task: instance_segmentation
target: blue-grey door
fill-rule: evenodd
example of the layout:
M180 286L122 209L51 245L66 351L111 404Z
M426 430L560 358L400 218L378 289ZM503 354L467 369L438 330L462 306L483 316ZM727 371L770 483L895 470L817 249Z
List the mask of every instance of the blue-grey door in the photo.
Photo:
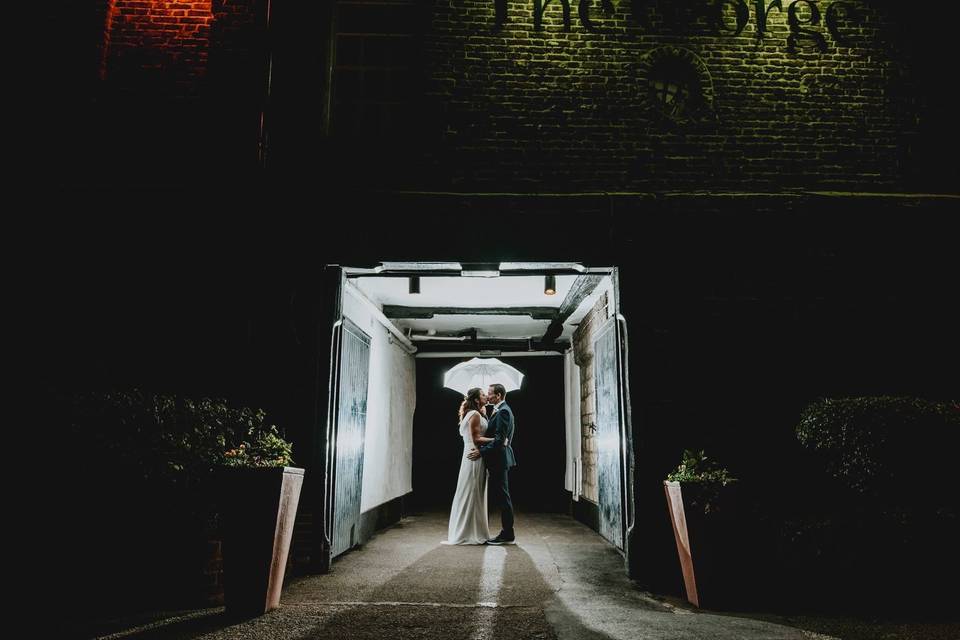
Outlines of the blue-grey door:
M365 428L366 423L370 349L370 337L344 318L341 335L335 430L334 428L333 511L331 557L335 557L350 549L358 542Z
M594 370L597 430L596 435L599 506L599 533L619 549L624 549L624 426L621 418L620 377L618 343L618 329L616 320L611 318L598 332L594 340Z

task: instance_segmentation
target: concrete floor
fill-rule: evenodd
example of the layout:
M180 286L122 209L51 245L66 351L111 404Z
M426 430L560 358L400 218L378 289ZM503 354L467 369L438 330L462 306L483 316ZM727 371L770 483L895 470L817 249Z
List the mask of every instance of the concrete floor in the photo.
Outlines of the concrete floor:
M427 514L409 518L375 536L368 544L336 560L332 574L295 578L284 590L281 608L254 620L227 624L218 610L200 611L111 634L104 638L189 638L250 640L335 638L378 639L413 638L436 639L679 640L781 640L829 638L812 632L752 619L703 613L661 602L638 590L625 576L622 557L598 535L567 516L550 514L518 515L516 546L449 547L439 544L446 536L446 515Z

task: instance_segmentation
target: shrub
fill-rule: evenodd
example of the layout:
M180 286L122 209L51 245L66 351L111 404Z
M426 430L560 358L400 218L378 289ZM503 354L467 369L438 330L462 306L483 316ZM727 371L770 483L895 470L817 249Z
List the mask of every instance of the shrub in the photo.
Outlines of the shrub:
M780 533L783 558L799 573L808 572L803 581L809 584L845 585L841 595L850 606L882 607L896 601L899 606L934 607L936 598L913 586L935 580L944 567L956 565L958 557L953 543L959 532L951 457L960 433L960 405L906 397L860 397L818 400L804 409L796 429L797 438L812 456L811 465L827 482L811 482L809 511L788 519ZM842 597L824 592L820 593L827 601Z
M799 441L809 450L815 453L827 472L849 490L864 497L889 498L900 493L903 483L917 480L951 483L950 465L936 460L939 456L952 450L960 432L960 405L906 397L856 397L837 399L822 399L809 405L802 413L796 432Z
M67 590L75 594L71 603L72 616L107 615L158 606L185 607L204 602L208 592L209 540L218 539L220 487L214 472L221 467L292 465L291 446L261 410L230 406L224 399L195 399L133 390L63 395L54 406L58 413L50 418L61 426L52 467L59 477L49 508L66 523L83 523L57 539L58 566L67 577Z
M229 406L225 400L205 398L197 400L134 390L75 396L72 402L70 424L74 443L82 451L87 451L100 465L106 462L128 468L144 481L174 486L191 485L208 477L215 468L223 466L283 466L292 464L292 445L281 437L277 427L266 423L264 411Z

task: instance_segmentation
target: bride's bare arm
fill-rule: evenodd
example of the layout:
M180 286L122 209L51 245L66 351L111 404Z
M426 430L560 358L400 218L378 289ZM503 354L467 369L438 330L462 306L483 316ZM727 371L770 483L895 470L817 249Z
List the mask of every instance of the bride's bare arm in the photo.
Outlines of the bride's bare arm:
M493 441L495 439L482 436L483 431L481 425L480 414L474 414L471 418L469 424L471 430L471 434L474 445L478 447L483 444Z

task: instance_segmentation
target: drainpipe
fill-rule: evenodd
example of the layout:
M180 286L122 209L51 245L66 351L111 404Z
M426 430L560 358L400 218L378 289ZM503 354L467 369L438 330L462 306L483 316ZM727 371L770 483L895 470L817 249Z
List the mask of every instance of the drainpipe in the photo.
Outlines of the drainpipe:
M272 85L273 47L272 41L271 18L272 9L270 0L267 0L265 22L266 62L266 74L264 95L259 115L258 134L258 163L261 169L266 168L267 164L269 143L268 139L267 118L267 111L270 105Z

